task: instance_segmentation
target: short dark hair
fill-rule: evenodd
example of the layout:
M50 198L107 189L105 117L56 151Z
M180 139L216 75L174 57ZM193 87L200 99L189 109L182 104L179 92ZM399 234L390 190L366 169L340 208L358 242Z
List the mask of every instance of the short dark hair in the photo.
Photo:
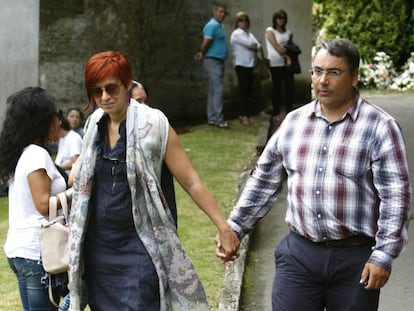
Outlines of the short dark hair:
M68 116L71 111L77 111L79 114L81 123L83 123L84 119L84 114L82 110L80 108L76 107L72 107L68 109L66 113L66 117Z
M132 80L131 87L129 91L131 95L133 88L134 90L137 86L138 87L142 88L147 96L148 97L149 97L149 93L148 89L144 84L134 80Z
M357 47L354 43L347 39L337 38L333 39L330 39L323 42L315 47L315 57L320 50L324 49L330 54L334 56L343 58L347 64L350 71L354 71L359 69L360 59L360 55L359 51Z

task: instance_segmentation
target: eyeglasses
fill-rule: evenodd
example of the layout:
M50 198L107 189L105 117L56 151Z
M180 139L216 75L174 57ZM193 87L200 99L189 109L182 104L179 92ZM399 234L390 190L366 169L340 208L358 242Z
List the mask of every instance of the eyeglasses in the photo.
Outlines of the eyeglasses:
M332 69L322 70L324 69L318 68L314 68L310 70L309 71L313 76L318 78L322 77L323 74L326 74L327 77L332 78L338 78L343 74L341 73L349 71L351 70Z
M110 83L102 88L100 87L94 87L88 88L88 94L93 97L96 98L101 98L103 94L103 90L104 91L110 96L113 96L118 94L119 92L119 88L121 84Z
M237 21L240 22L245 22L249 23L249 20L247 19L241 19Z

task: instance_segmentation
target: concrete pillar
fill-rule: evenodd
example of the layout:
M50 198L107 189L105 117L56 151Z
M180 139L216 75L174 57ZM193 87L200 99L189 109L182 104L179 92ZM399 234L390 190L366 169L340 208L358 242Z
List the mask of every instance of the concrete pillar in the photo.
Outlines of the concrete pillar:
M1 0L2 8L0 11L0 49L1 53L0 62L0 115L2 120L6 108L5 101L10 94L27 86L38 86L39 46L39 0Z

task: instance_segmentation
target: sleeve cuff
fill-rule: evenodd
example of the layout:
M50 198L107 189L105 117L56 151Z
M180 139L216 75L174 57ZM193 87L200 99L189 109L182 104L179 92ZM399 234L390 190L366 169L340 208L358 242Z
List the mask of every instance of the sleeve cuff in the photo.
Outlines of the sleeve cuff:
M392 263L394 259L393 257L382 251L378 250L374 250L371 255L368 261L369 262L379 266L391 272L392 268Z

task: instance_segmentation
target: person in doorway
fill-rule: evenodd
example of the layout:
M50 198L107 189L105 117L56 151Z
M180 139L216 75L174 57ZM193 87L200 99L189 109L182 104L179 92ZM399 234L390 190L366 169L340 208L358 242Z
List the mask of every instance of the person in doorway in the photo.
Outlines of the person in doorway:
M42 220L47 222L49 213L49 198L66 190L66 183L56 166L46 146L59 138L60 122L62 115L62 111L57 109L56 98L49 92L39 87L28 87L11 95L7 100L7 109L0 136L0 180L9 183L9 227L4 248L10 268L15 273L18 285L23 310L56 310L49 300L46 273L42 266L39 237Z
M270 70L272 81L272 104L273 108L272 117L272 121L278 124L283 120L285 114L292 110L294 102L294 74L288 69L291 65L291 60L288 55L288 51L285 47L292 38L293 35L290 30L286 27L288 18L287 13L283 10L277 10L272 17L272 26L267 28L265 34L265 38L267 53L270 63ZM284 88L284 95L282 92L282 84Z
M161 168L164 160L173 175L195 202L210 218L219 231L218 246L223 257L230 260L235 258L239 243L238 239L228 224L219 206L200 179L190 162L175 133L164 114L158 110L129 99L132 77L131 66L125 55L117 51L106 51L91 56L85 65L85 85L90 105L98 107L87 120L81 154L74 169L72 209L70 219L70 259L69 278L71 311L79 311L82 277L84 273L88 295L88 304L92 310L209 310L208 302L202 285L178 237L176 227L160 186Z
M229 127L228 123L224 121L223 106L223 90L224 64L228 55L228 50L226 40L226 35L222 25L227 15L227 10L224 4L215 3L213 9L213 16L208 23L204 26L203 33L203 40L200 47L200 51L195 55L195 59L200 62L202 61L209 78L209 84L207 104L207 118L208 124L224 129L228 129Z
M300 310L362 310L373 311L378 309L380 290L388 281L393 261L404 248L407 242L407 232L411 194L405 144L399 124L390 115L361 97L357 89L360 55L356 46L347 39L331 39L317 46L312 63L312 83L316 97L314 101L289 113L267 144L228 220L230 225L240 238L253 229L259 220L267 214L281 190L283 182L287 179L288 194L286 220L290 232L278 245L275 252L276 271L272 294L273 310L283 311Z
M239 119L241 123L246 126L250 126L250 121L249 116L252 110L249 106L249 101L254 81L253 70L256 59L256 53L261 50L261 45L253 34L249 31L250 23L250 18L246 12L238 12L236 15L236 22L235 29L231 35L230 41L233 53L233 61L238 80L239 88L239 104L240 102L239 111Z

